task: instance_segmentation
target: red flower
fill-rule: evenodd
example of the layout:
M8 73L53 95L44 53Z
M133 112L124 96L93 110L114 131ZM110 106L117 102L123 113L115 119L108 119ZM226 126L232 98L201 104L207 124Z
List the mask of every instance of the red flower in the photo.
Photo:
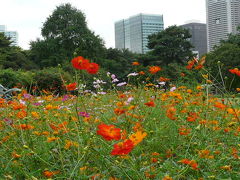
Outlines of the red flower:
M66 85L67 92L68 91L72 91L76 89L76 87L77 83L75 82L76 83L72 83L68 85Z
M240 70L237 68L233 68L235 69L229 69L229 71L230 73L235 74L238 76L240 76Z
M99 69L99 65L95 63L89 63L88 67L86 68L88 69L86 69L89 74L96 74L97 73Z
M131 152L134 147L134 143L130 140L128 140L130 139L126 140L123 142L119 142L121 143L114 144L114 148L111 153L111 155L126 155Z
M154 107L155 105L154 101L149 101L151 102L144 103L145 105L150 107Z
M99 126L98 124L98 129L97 134L102 136L104 139L108 141L113 140L120 140L121 138L121 129L119 128L115 128L115 126L113 125L100 124Z
M89 60L85 59L81 56L79 56L73 59L71 60L73 61L71 61L74 68L77 69L81 69L79 70L86 69L87 69L90 63L89 64Z

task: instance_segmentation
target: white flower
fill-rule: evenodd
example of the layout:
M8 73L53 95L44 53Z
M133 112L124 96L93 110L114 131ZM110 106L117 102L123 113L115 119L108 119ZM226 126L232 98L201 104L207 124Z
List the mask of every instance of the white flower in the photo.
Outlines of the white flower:
M115 83L113 82L118 82L119 81L116 77L116 79L113 79L112 82Z
M140 74L135 72L134 72L129 74L128 73L127 77L134 76L136 76Z
M127 100L127 103L130 103L134 98L133 97L129 97Z
M105 92L98 92L98 94L102 94L103 95L107 93Z
M26 105L26 102L20 99L19 102L24 105Z
M126 82L121 82L123 83L118 83L117 86L123 86L127 84Z
M95 87L94 88L98 89L98 88L102 87L98 84L97 84L93 86Z
M176 90L176 89L175 85L174 87L170 88L170 90L171 92Z
M167 83L165 82L160 82L157 84L161 85L165 85Z

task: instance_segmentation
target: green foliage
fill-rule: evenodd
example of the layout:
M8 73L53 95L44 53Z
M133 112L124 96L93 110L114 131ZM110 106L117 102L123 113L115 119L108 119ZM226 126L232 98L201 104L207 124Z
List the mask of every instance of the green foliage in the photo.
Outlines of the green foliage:
M10 47L11 42L9 37L7 37L3 34L5 33L0 32L0 49L1 51L3 47L4 48Z
M188 39L191 37L191 36L188 30L180 27L175 26L171 26L158 33L149 36L149 39L148 48L152 50L148 53L151 55L158 57L159 60L164 64L168 64L174 62L180 63L184 63L185 62L193 57L193 54L191 50L192 46Z
M195 86L200 83L202 78L199 72L200 71L192 70L187 70L185 66L181 65L180 65L177 63L172 63L165 66L163 66L163 70L162 75L164 77L170 78L172 83L173 83L179 86L188 84L190 86Z
M215 47L214 51L211 52L207 54L206 58L207 66L210 70L211 74L214 74L214 77L221 86L225 86L228 89L234 90L238 87L240 86L240 78L238 77L234 77L234 75L229 72L229 69L238 68L240 68L240 34L230 34L228 39L224 41L221 41L221 43L219 46Z
M37 71L34 72L33 78L34 86L36 86L39 91L44 90L50 91L54 93L62 93L65 89L64 84L65 86L65 82L70 82L72 78L71 79L71 75L67 72L65 72L61 71L61 75L58 68L45 68L45 69Z
M31 72L26 72L19 70L20 71L16 71L12 69L5 69L0 71L0 85L1 83L4 87L11 88L12 88L16 86L19 87L29 88L31 85L33 81L32 75L33 76Z
M21 69L29 70L30 69L36 68L36 65L28 59L26 52L24 52L21 48L13 46L10 46L11 43L10 38L6 37L5 37L3 33L0 33L0 70L1 68L4 69L11 68L16 70Z
M121 50L110 48L106 50L106 54L105 59L99 62L100 64L105 70L115 74L119 77L122 77L127 75L130 71L131 66L131 62L134 61L135 57L135 55L127 50Z

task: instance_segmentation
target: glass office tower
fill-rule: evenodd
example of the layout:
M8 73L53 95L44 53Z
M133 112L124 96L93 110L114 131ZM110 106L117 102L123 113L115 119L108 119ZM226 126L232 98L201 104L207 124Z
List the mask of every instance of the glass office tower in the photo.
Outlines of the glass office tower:
M118 21L115 24L115 48L122 49L128 49L133 52L137 53L141 53L144 54L150 50L147 48L148 40L148 36L154 33L156 33L164 29L163 16L163 15L140 14L139 14L138 14L127 19Z
M195 54L196 52L199 58L200 57L205 54L207 53L207 39L206 24L202 23L201 23L191 22L193 23L188 23L180 26L182 27L189 30L190 33L192 37L190 39L191 44L195 47L191 50L193 50Z
M220 40L224 40L227 39L229 33L237 33L236 29L240 24L240 0L206 0L207 18L207 35L208 47L208 51L211 51L215 45L219 45L220 41Z
M18 44L18 33L15 31L8 31L6 30L6 26L4 25L0 25L0 32L2 32L6 35L5 36L10 38L10 41L12 41L11 46L17 46Z

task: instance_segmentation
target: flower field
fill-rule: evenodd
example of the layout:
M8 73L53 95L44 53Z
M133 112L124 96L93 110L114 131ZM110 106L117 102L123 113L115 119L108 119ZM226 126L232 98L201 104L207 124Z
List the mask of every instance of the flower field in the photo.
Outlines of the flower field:
M0 126L1 130L0 139L0 179L107 179L111 180L142 179L160 179L164 180L179 179L196 179L200 180L207 179L240 179L240 112L239 99L233 95L231 101L226 98L220 98L210 93L207 85L187 86L172 86L163 88L170 79L156 76L161 69L157 66L149 67L149 73L156 78L151 84L142 82L137 86L127 82L120 82L114 74L108 73L107 75L113 84L112 89L102 92L101 85L106 83L98 79L93 83L99 91L85 91L80 84L80 76L72 83L66 85L66 94L60 96L54 95L49 92L45 92L37 96L29 94L24 90L10 100L0 98ZM89 74L96 75L99 69L97 64L79 57L72 60L72 64L76 71L86 70ZM203 62L199 61L197 65L192 61L188 63L187 69L196 68L197 70L203 68ZM137 77L146 72L132 73L128 77ZM235 74L238 79L239 69L233 69L229 72ZM207 76L203 76L207 83L211 83ZM132 64L137 67L137 61Z

